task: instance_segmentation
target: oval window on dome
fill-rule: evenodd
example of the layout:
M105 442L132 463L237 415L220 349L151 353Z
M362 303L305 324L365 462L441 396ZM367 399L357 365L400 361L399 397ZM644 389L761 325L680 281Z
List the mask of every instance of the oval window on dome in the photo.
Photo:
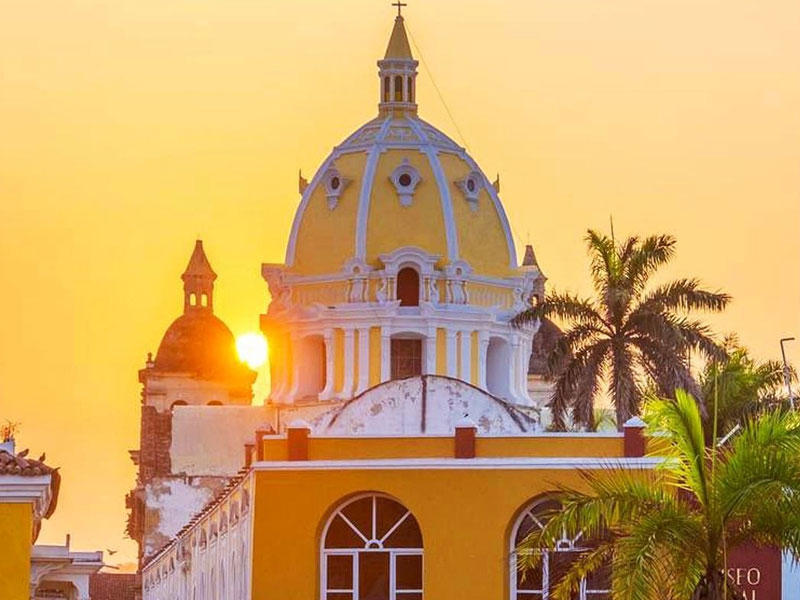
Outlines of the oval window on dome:
M341 182L339 176L335 176L331 178L330 183L331 189L336 190L340 187Z
M410 186L412 182L412 177L408 173L404 173L399 176L398 181L401 186L406 187Z
M469 192L474 192L476 188L476 184L474 179L470 178L469 178L466 183L467 188Z

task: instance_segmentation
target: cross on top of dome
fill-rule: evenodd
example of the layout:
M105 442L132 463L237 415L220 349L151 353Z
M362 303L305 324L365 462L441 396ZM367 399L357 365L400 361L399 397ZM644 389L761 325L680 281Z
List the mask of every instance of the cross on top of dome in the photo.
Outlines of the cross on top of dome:
M392 2L392 6L396 6L398 10L398 16L400 17L402 16L401 11L402 7L408 6L407 5L407 3L404 3L398 0L397 2L393 3Z

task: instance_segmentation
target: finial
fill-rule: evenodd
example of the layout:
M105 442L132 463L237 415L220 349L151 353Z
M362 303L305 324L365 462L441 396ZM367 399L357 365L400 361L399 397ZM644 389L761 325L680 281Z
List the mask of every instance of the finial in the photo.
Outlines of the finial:
M401 14L402 7L408 6L407 5L407 3L404 3L399 0L397 2L393 3L392 2L392 6L396 6L398 11L398 17L402 17L402 12Z
M501 192L500 191L500 176L499 171L496 176L496 178L492 185L497 193Z

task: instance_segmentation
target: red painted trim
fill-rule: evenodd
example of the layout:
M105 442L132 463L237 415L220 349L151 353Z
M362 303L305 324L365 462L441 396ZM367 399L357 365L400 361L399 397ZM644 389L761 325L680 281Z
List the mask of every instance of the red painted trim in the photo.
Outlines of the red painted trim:
M258 461L263 461L264 459L263 438L266 432L260 431L256 431L256 457Z
M455 458L476 458L476 445L475 441L476 435L476 427L455 427Z
M248 468L250 467L252 463L253 451L256 445L252 443L245 443L244 447L245 457L245 467Z
M304 461L308 460L308 442L309 430L306 428L289 428L287 433L288 443L288 461Z
M646 444L645 431L644 427L636 426L626 426L624 429L624 456L630 458L645 456L646 450Z

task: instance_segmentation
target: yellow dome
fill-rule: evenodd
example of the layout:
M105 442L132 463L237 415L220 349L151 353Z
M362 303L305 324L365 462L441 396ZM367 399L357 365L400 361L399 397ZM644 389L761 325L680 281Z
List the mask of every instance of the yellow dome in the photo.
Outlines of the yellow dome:
M438 257L437 268L464 260L475 274L500 278L518 275L515 249L509 225L496 189L465 150L440 131L417 116L415 85L417 63L411 55L402 17L398 15L384 59L378 61L380 85L379 116L360 128L339 145L323 163L305 190L295 218L288 246L285 264L289 271L298 275L322 275L340 272L348 261L355 259L380 268L379 257L405 247L415 247Z
M295 274L314 275L338 272L350 258L356 257L378 267L378 257L402 247L417 247L440 257L440 266L460 260L466 261L476 274L498 277L513 275L517 265L513 241L507 219L496 191L472 158L448 137L412 113L389 113L364 125L337 147L324 162L305 191L296 215L286 256L286 266Z

